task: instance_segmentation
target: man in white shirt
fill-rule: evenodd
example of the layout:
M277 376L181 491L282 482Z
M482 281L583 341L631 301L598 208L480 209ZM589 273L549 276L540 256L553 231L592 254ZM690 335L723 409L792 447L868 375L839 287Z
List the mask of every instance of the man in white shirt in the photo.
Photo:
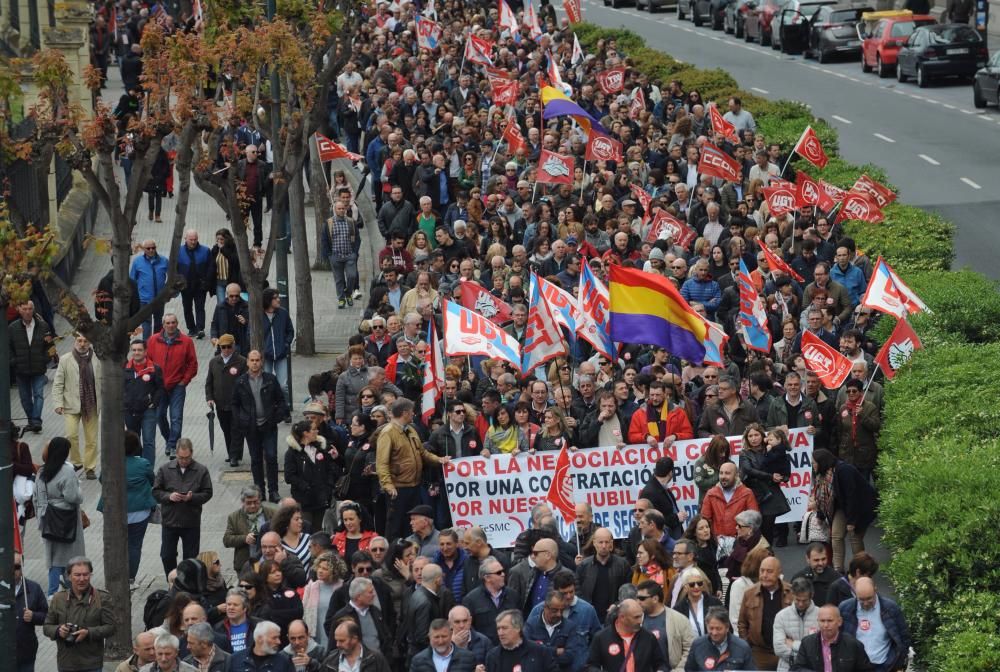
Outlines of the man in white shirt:
M729 110L723 118L734 126L738 134L742 137L744 130L756 131L756 125L752 114L742 108L742 100L737 96L731 96L728 102Z
M410 669L443 672L450 670L472 669L476 663L476 657L470 650L458 647L452 641L452 627L447 619L439 618L431 622L429 628L429 640L430 646L413 657Z
M351 87L363 83L362 75L356 71L356 66L353 61L349 61L344 67L344 71L337 77L336 83L338 96L343 97L349 91Z

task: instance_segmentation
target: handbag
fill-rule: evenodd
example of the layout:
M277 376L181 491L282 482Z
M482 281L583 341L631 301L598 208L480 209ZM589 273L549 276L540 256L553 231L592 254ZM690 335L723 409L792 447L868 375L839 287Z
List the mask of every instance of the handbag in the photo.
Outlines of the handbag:
M358 459L362 454L363 451L359 449L352 460L349 469L335 481L334 490L335 497L339 500L347 499L351 485L351 475Z
M77 506L70 509L62 509L49 505L41 519L41 534L44 539L55 542L64 543L74 543L77 535L77 525L79 517L79 510Z
M13 493L16 503L20 504L24 504L32 499L35 491L35 476L28 477L21 475L16 475L13 480Z

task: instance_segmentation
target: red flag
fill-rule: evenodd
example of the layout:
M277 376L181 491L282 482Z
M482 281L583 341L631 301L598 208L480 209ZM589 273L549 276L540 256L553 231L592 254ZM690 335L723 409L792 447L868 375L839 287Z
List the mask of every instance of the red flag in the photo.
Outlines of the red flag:
M821 210L828 212L834 207L836 203L817 181L807 174L801 171L796 172L797 199L799 207L810 205L818 207Z
M597 73L596 78L600 88L605 95L610 95L618 93L622 91L624 87L625 67L617 67Z
M821 179L819 182L821 188L834 202L834 204L841 202L846 197L848 192L840 188Z
M520 149L526 149L527 145L518 124L514 118L508 119L501 140L507 143L510 153L514 154Z
M710 142L705 142L701 150L701 155L698 167L698 173L710 175L728 181L738 183L742 182L742 168L738 161L721 150Z
M777 255L765 245L760 248L763 255L766 257L768 266L772 270L778 270L782 271L793 278L800 283L804 283L804 278L797 273L783 258Z
M710 104L709 110L711 125L714 131L733 141L735 143L739 143L739 138L734 125L724 119L723 115L718 110L716 104Z
M871 223L877 223L883 221L884 217L877 204L871 198L868 194L850 191L842 201L842 207L839 213L836 221L853 220L863 221Z
M537 179L538 183L567 184L572 185L574 174L574 160L572 156L565 156L543 149L538 160Z
M631 193L642 207L644 213L643 220L648 220L651 216L652 197L639 186L633 183L630 187Z
M504 105L514 105L517 101L519 97L519 82L515 80L503 80L490 78L490 82L492 90L493 103L499 106Z
M892 380L899 369L908 362L914 352L922 348L922 344L919 338L907 320L901 319L897 323L889 338L879 351L874 361L882 370L887 379Z
M509 71L502 68L491 66L485 66L483 68L491 82L496 79L505 80L513 80L514 78Z
M880 256L877 261L865 293L861 301L861 305L895 316L900 319L904 318L908 313L931 312L927 306L913 290L909 288L887 262Z
M580 0L564 0L563 5L564 10L570 23L579 23L582 19L582 9Z
M895 200L897 196L893 191L869 177L867 174L862 174L849 191L868 195L873 202L877 205L880 210L884 208Z
M491 55L493 43L475 36L476 35L469 35L466 42L464 54L464 59L470 62L486 66L492 66L493 64Z
M637 88L636 92L629 105L629 117L636 120L639 116L646 108L645 96L641 88Z
M837 389L845 382L852 368L852 361L823 341L811 332L807 330L802 332L801 345L801 351L807 367L811 371L817 374L826 389Z
M475 281L460 281L459 301L463 306L480 314L498 325L502 324L512 319L512 311L511 306L499 298L493 295Z
M766 187L762 190L767 201L770 214L774 216L779 217L787 213L795 210L797 206L797 191L794 184L787 183L781 185Z
M655 243L663 233L672 238L674 244L686 249L697 239L697 232L683 221L671 215L661 208L656 214L645 238L645 242Z
M344 147L317 132L315 135L317 148L321 162L324 162L337 159L349 159L353 161L358 161L364 158L362 155L350 152Z
M796 144L793 151L801 156L818 168L824 168L828 162L828 158L824 150L818 137L810 126L807 126L802 135Z
M14 552L23 554L23 545L20 532L20 527L18 515L18 506L16 500L12 497L13 521L13 536L14 534L13 542Z
M561 513L565 524L570 525L575 523L575 505L573 501L573 483L570 471L570 458L565 439L560 439L562 446L557 460L555 470L545 500Z
M589 136L585 151L585 160L590 161L608 161L623 162L623 147L622 143L605 135L592 131Z

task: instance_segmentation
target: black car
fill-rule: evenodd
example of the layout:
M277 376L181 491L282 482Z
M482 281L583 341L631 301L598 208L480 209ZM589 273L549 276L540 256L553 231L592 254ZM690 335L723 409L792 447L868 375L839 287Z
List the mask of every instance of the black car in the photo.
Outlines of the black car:
M725 32L732 34L737 38L742 38L744 35L744 22L749 9L748 5L751 0L734 0L726 4L724 12L724 28Z
M710 22L712 30L723 30L724 26L727 7L735 2L735 0L710 0L709 5Z
M863 13L874 11L871 7L860 7L840 5L829 6L821 6L809 21L810 27L807 55L817 58L820 63L825 63L834 55L860 56L861 42L857 34L856 26Z
M990 103L1000 105L1000 52L996 52L985 67L978 70L975 75L973 90L974 105L978 108L983 108Z
M897 81L904 82L912 75L920 88L927 87L932 80L952 76L968 78L974 76L977 70L985 66L989 57L988 50L978 32L969 25L961 24L921 26L909 36L897 56Z
M688 17L692 20L695 26L700 26L711 20L710 9L711 0L678 0L677 7L677 16L678 20L683 20Z
M637 0L603 0L604 6L610 6L614 8L617 8L628 5L635 5Z

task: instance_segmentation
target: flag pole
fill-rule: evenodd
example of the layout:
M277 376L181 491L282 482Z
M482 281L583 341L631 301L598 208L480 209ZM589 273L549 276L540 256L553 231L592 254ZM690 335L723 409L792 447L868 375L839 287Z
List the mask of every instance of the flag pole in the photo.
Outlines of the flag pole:
M584 193L586 175L587 161L585 158L583 165L582 173L581 178L580 201L582 202Z
M778 177L784 179L783 176L788 166L793 155L797 152L793 149L790 153L783 166L779 173Z
M868 380L863 390L861 401L859 402L859 406L864 403L865 398L868 390L878 372L878 365L873 363L873 371L871 376Z

